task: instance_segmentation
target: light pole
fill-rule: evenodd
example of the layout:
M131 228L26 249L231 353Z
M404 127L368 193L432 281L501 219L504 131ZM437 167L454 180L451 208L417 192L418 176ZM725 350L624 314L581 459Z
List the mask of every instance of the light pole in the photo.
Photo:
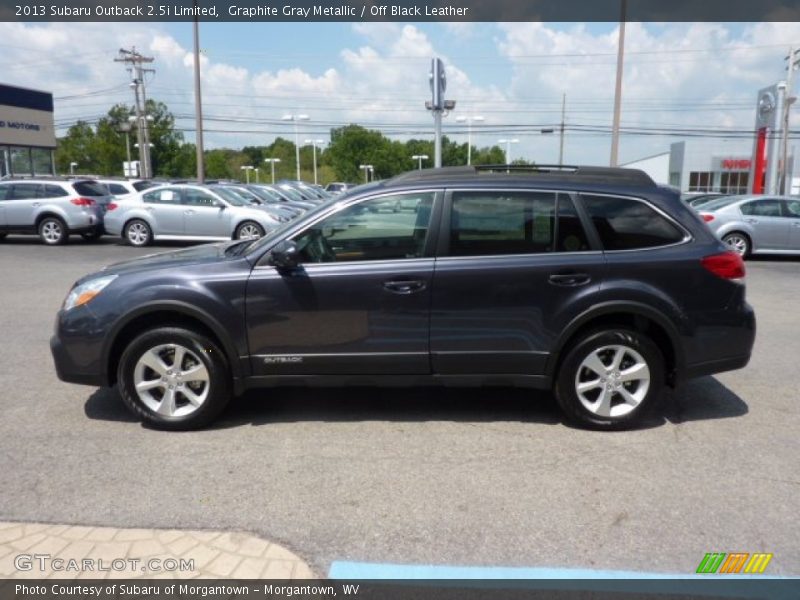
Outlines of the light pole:
M428 160L429 156L425 154L421 154L419 155L412 155L412 160L414 160L418 161L418 169L421 170L422 168L422 161L424 160Z
M311 118L305 114L287 114L282 117L282 120L287 121L292 121L294 124L295 146L296 152L296 177L297 181L300 181L300 158L299 145L298 122L301 121L307 121Z
M256 178L256 182L257 184L260 183L259 176L259 168L255 166L254 170Z
M506 145L505 158L506 165L511 165L510 154L510 150L511 144L519 143L519 139L513 138L515 139L502 139L497 142Z
M75 174L75 167L79 166L78 165L78 163L73 161L74 162L70 162L70 174L73 175Z
M325 140L317 139L308 139L303 143L308 144L312 144L313 164L313 169L314 183L316 186L318 182L317 173L317 160L316 156L317 144L323 144Z
M251 165L244 165L246 166L241 166L240 169L245 171L246 175L246 183L248 184L250 183L249 176L249 172L255 168Z
M471 165L471 152L472 138L471 134L472 128L472 122L481 122L485 121L485 117L477 115L478 116L460 116L456 117L456 122L466 122L468 131L468 144L467 165Z
M275 163L280 163L282 159L278 158L265 158L264 161L265 163L269 163L271 167L271 174L272 184L276 183L275 182Z
M359 168L364 171L365 183L370 182L370 177L369 179L370 174L374 173L374 169L373 165L365 164L367 165L363 164L359 166Z

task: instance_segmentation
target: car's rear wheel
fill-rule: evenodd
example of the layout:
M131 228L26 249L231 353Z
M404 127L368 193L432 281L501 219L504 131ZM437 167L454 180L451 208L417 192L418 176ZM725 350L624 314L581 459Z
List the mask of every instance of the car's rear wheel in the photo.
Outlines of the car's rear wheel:
M59 217L45 217L39 224L38 231L41 241L48 245L58 245L66 243L68 238L68 232L66 224Z
M229 370L223 353L211 339L189 329L164 327L145 332L130 343L124 351L118 366L118 386L123 400L132 412L153 427L168 430L188 430L203 427L215 419L227 404L231 396L231 386Z
M126 223L123 231L126 241L131 245L137 247L141 247L149 245L152 241L153 237L152 231L150 227L145 221L139 219L135 219Z
M747 235L739 232L733 232L723 236L722 241L729 246L743 258L747 257L750 253L751 249L751 242Z
M264 234L264 229L258 224L252 221L246 221L237 226L234 236L235 240L252 239L256 239L261 238Z
M592 332L578 339L567 352L557 376L555 391L558 402L570 420L580 425L596 429L623 429L634 425L658 402L664 387L664 362L661 352L650 338L638 332L619 328Z

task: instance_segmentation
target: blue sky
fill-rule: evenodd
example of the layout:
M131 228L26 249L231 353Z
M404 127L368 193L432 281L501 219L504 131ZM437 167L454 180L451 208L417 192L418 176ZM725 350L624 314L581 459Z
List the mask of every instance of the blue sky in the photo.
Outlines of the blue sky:
M431 118L422 106L429 96L427 74L430 57L441 56L448 67L448 97L457 101L457 108L445 121L445 133L466 142L467 128L454 120L459 115L484 116L486 121L473 129L473 143L480 146L495 144L501 138L519 138L511 154L542 162L557 161L558 139L539 130L559 125L562 93L567 95L566 162L603 164L608 161L617 36L617 23L482 23L460 24L432 23L202 23L201 38L206 137L208 147L268 144L278 135L291 138L291 128L279 118L288 111L311 115L300 136L326 139L332 127L354 122L375 128L394 138L431 137ZM734 134L753 127L756 92L784 77L783 57L792 41L800 44L800 23L715 24L711 23L650 24L628 23L622 123L638 132L623 135L620 153L622 162L665 151L687 131L694 143L746 153L750 143ZM40 25L0 22L0 69L3 82L53 91L56 98L56 120L62 131L77 120L96 121L113 103L132 101L126 71L113 60L119 48L134 46L155 57L156 74L148 84L149 96L167 102L188 140L193 140L192 43L190 23L55 23Z

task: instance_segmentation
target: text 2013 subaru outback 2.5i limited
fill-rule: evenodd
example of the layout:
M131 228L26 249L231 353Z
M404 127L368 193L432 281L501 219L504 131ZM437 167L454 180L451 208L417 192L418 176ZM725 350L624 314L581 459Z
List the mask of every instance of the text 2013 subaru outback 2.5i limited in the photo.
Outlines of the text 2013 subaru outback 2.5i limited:
M59 377L65 381L100 386L117 385L127 406L148 424L167 429L190 429L210 423L233 395L250 388L298 383L328 385L377 384L514 385L553 390L569 419L594 428L623 428L633 424L656 403L664 387L690 378L746 366L755 339L755 314L745 300L743 260L716 239L698 215L640 171L581 167L566 168L462 167L410 173L356 189L257 240L236 241L169 252L111 266L78 281L65 300L51 345Z

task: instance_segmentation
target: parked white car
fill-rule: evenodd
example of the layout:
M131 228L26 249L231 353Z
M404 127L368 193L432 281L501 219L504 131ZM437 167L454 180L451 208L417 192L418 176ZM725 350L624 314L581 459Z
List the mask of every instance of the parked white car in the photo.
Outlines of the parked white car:
M105 229L108 234L120 236L133 246L145 246L156 240L222 241L233 239L258 238L281 225L277 219L264 210L232 195L224 197L206 186L196 185L164 185L124 198L109 205L105 220Z

